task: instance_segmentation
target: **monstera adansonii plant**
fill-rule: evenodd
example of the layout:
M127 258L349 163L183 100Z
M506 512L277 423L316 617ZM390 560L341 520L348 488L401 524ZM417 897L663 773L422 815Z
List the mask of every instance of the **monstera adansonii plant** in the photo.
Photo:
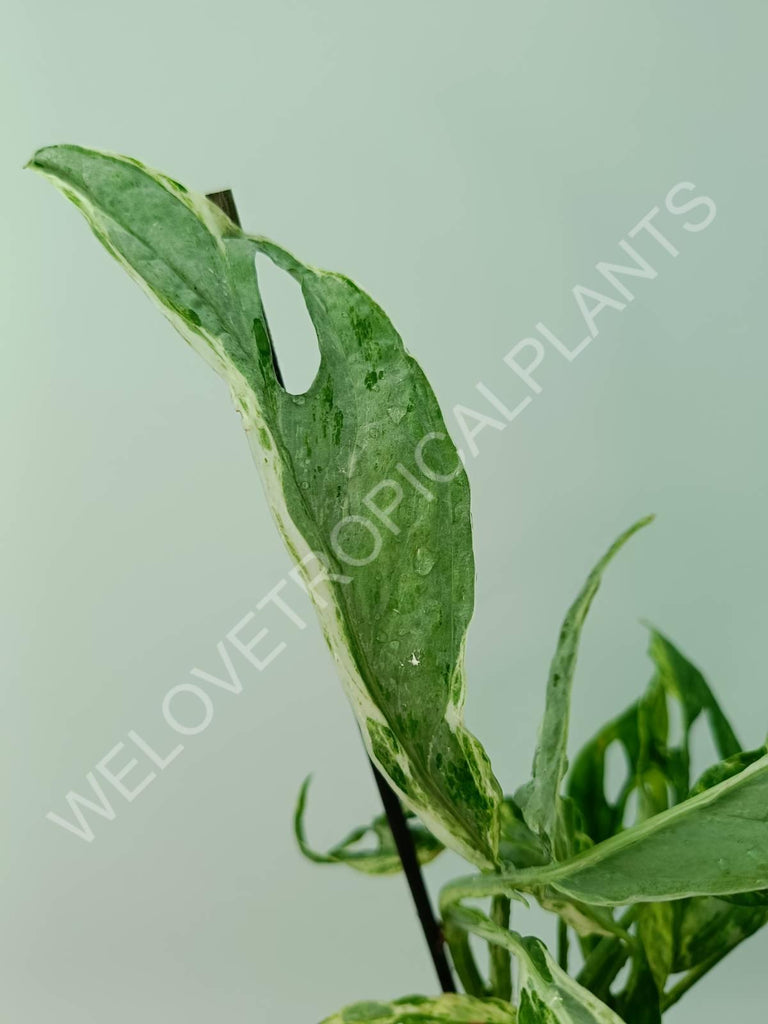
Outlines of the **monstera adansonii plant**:
M628 529L599 561L565 617L552 661L531 780L506 796L479 741L463 725L465 635L473 609L474 572L468 481L431 387L382 309L349 278L302 263L271 240L246 233L209 200L133 159L63 144L38 151L28 165L46 177L80 209L97 238L159 306L177 330L226 382L242 421L278 528L301 572L371 757L408 809L410 834L423 864L448 847L463 857L475 872L446 886L439 897L443 931L464 993L355 1004L328 1019L328 1024L426 1024L432 1022L571 1024L655 1022L692 984L768 920L768 750L744 750L699 671L660 633L650 630L651 682L639 700L597 732L568 768L566 753L571 692L582 626L608 562L647 519ZM256 254L263 254L298 283L321 350L320 368L308 391L291 395L279 381L257 277ZM357 830L324 855L311 850L304 832L305 784L296 810L296 833L302 850L315 861L346 864L374 875L398 871L399 862L385 818ZM558 956L553 958L540 940L510 930L510 902L534 900L558 916ZM690 777L692 727L705 719L720 759L696 781ZM606 778L607 755L614 745L623 752L627 771L617 798ZM489 946L489 968L477 963L477 939ZM683 719L682 740L670 736L671 715Z

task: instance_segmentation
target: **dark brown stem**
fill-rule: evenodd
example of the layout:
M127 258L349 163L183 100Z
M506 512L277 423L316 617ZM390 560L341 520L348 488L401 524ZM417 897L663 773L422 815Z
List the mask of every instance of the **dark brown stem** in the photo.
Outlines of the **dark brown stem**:
M453 976L446 954L443 934L434 914L418 860L412 836L400 801L374 763L369 759L376 783L424 935L443 992L450 993L457 991ZM207 194L207 198L217 205L237 226L241 225L233 194L230 189ZM270 338L275 375L280 385L284 384L274 347Z

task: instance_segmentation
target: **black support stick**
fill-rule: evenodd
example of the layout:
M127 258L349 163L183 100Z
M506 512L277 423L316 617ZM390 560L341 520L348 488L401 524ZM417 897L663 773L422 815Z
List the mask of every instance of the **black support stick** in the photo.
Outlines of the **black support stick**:
M443 933L435 917L416 852L413 840L400 800L373 761L369 759L374 777L420 922L442 991L446 993L454 993L456 988L451 968L446 954ZM217 205L239 227L240 221L232 190L223 190L208 194L207 198ZM280 386L284 385L275 350L270 338L275 373Z
M442 991L446 993L457 992L451 968L446 955L443 933L435 917L418 860L413 840L399 799L373 761L369 760L402 865Z

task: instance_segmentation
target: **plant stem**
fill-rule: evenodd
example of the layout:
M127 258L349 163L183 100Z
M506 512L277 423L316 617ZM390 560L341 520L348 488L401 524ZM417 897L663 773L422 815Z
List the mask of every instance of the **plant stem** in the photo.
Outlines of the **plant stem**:
M557 957L559 966L567 973L568 969L569 955L569 943L568 926L563 918L558 918L557 949Z
M630 955L630 950L627 943L616 937L604 936L587 959L576 981L600 997L600 992L606 992ZM621 927L626 928L631 924L636 913L636 908L632 907L618 920Z
M451 960L464 990L467 994L480 998L487 998L491 993L487 983L481 974L476 962L471 946L469 934L463 928L451 924L450 915L443 922L445 939L451 954Z
M374 777L418 915L442 991L449 994L456 991L453 975L446 954L443 934L433 912L411 834L400 801L374 763L369 759ZM227 189L208 194L207 198L221 209L236 225L241 226L240 219L232 191ZM267 334L270 344L275 375L279 384L283 386L284 382L271 336L267 325Z
M492 944L489 951L490 961L490 975L492 994L498 998L510 1001L512 994L511 963L510 950L496 944ZM491 911L491 917L494 923L507 930L509 930L511 901L509 897L496 895L492 898Z

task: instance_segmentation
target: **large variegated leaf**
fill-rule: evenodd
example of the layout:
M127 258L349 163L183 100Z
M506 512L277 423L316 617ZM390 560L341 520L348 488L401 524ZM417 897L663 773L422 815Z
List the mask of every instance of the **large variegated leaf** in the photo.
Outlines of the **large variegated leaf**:
M403 867L386 815L377 816L370 825L357 828L326 853L314 851L307 841L304 822L310 778L306 779L300 790L294 817L294 831L298 845L304 856L315 863L328 864L344 864L362 873L373 875L389 875L401 872ZM411 812L404 812L418 862L423 865L435 859L444 849L443 844L417 821Z
M621 1018L611 1009L564 972L553 959L544 945L536 938L522 937L516 933L500 927L478 910L455 906L448 912L455 925L511 952L516 958L518 966L518 1018L521 1024L622 1024Z
M583 588L569 610L564 620L551 666L547 685L545 710L534 759L532 780L518 795L528 825L551 844L554 855L560 859L568 853L568 839L561 815L560 788L567 769L567 746L571 693L582 629L589 609L601 582L604 571L614 556L634 533L650 522L653 517L646 517L633 525L618 538L592 570Z
M322 1024L516 1024L517 1018L515 1007L496 999L480 999L466 995L444 995L437 998L411 996L391 1003L365 1002L354 1004L325 1020Z
M68 145L40 150L30 162L80 208L98 239L155 301L184 338L225 380L241 415L277 524L310 589L345 688L357 715L371 756L406 802L441 840L481 867L497 863L500 792L483 749L463 725L465 635L472 611L474 576L468 482L430 386L381 308L348 278L307 266L267 239L246 235L207 199L132 160ZM317 334L322 360L312 387L303 395L288 394L276 379L267 321L259 293L254 260L261 252L297 280Z
M768 888L768 754L710 789L628 829L565 862L519 871L460 880L446 887L444 898L449 902L464 898L530 891L550 887L570 898L595 906L611 906L660 900L675 900L690 896L719 896Z

